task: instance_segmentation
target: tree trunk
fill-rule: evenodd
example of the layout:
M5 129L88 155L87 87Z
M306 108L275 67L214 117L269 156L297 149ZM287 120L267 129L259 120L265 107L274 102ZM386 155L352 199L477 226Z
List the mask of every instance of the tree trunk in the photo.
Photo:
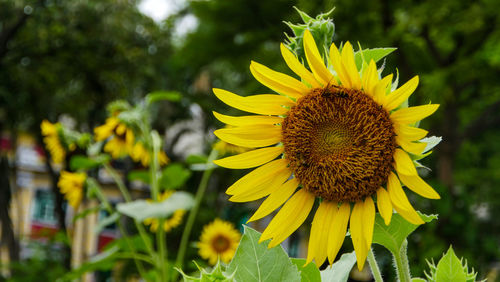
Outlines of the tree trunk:
M10 178L9 180L10 172L7 157L2 155L0 158L0 217L2 234L1 235L1 239L2 245L4 244L8 246L9 256L10 262L14 262L19 260L19 242L16 240L10 215L9 210L11 199L11 195Z

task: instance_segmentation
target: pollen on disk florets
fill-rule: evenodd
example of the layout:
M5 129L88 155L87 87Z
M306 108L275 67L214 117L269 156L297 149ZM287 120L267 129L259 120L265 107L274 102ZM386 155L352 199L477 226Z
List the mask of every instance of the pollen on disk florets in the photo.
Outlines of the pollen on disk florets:
M362 91L335 86L329 86L324 88L313 89L309 94L300 98L295 106L291 108L282 125L282 134L286 157L290 162L290 167L305 189L314 194L327 200L356 202L375 193L380 186L385 183L393 166L393 157L396 147L394 128L387 111Z

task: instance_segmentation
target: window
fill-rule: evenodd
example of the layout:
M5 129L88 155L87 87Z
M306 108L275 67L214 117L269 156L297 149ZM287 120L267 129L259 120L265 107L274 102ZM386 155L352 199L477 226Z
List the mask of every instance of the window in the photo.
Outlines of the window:
M39 189L35 193L34 210L32 219L39 222L43 223L52 224L57 224L57 219L55 213L55 197L52 191Z

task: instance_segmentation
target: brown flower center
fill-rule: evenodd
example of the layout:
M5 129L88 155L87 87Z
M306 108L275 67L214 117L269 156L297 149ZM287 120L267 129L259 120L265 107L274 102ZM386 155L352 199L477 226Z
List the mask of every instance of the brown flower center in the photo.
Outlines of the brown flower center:
M216 252L220 254L226 251L230 248L230 240L226 237L222 235L217 235L211 242L212 247L215 251Z
M295 106L291 108L282 125L282 134L286 157L290 162L290 166L296 176L305 189L319 197L333 201L344 201L355 202L375 193L380 186L385 183L393 165L393 156L396 146L394 129L388 112L362 91L333 86L314 89L307 95L299 99Z

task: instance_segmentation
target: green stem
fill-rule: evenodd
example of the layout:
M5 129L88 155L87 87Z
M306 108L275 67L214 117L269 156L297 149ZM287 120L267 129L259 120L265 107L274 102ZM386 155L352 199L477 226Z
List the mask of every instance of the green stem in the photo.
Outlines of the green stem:
M409 265L407 255L407 240L405 239L402 245L400 250L398 254L393 253L394 260L396 265L396 270L398 278L399 281L404 282L411 282L411 277Z
M131 201L131 197L123 181L116 171L107 163L105 163L104 166L106 170L111 176L117 185L123 197L126 202L130 202ZM151 256L152 258L156 257L152 246L147 235L146 231L142 225L143 224L135 219L134 218L134 223L138 231L140 236L144 243L148 252Z
M141 277L146 277L144 276L146 273L144 267L140 261L140 259L144 260L145 259L140 257L143 255L138 254L128 235L125 229L118 219L117 225L122 235L125 240L128 247L132 253L131 255ZM96 182L94 186L95 188L95 193L98 199L103 203L105 208L109 214L113 214L113 210L108 200L104 195L100 187ZM152 264L152 262L150 259L145 261Z
M367 257L368 262L374 278L376 282L383 282L383 281L380 270L378 266L372 249L370 249L370 250Z
M159 161L158 156L161 144L161 139L159 135L156 131L151 131L150 138L151 136L151 150L149 151L151 163L150 164L151 193L154 201L159 201L160 191L159 183L158 178L158 173ZM156 235L157 246L159 254L159 262L158 269L161 274L161 281L169 281L168 277L167 268L165 267L165 263L167 254L165 232L163 226L164 222L164 218L159 218L159 226Z
M152 265L154 265L154 261L148 256L140 254L134 253L128 254L130 253L119 253L115 255L120 258L129 259L139 260L143 261ZM145 272L141 272L143 273L140 273L141 277L145 277Z
M210 154L208 158L206 163L207 167L202 176L202 178L199 184L195 198L195 203L193 207L190 211L188 219L182 235L181 241L177 258L175 264L177 268L182 269L187 246L194 222L196 218L199 208L207 187L211 175L215 167L213 167L213 161L217 158L218 154L217 150L213 149ZM178 274L179 273L175 273L174 280L177 278Z

